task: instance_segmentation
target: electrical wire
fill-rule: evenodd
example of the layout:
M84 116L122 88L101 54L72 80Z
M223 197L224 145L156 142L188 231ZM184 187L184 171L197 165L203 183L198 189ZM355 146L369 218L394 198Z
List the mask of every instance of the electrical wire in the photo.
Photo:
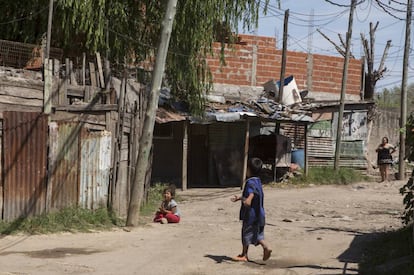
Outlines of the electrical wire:
M47 6L34 13L27 16L26 16L19 18L4 22L0 22L0 25L4 25L11 24L26 20L27 19L35 16L43 12L49 8L48 4Z

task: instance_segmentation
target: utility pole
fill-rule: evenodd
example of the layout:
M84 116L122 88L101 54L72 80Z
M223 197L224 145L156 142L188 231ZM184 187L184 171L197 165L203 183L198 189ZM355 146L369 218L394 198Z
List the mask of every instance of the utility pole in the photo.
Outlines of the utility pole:
M308 46L307 57L307 88L308 92L312 92L312 84L313 64L312 45L313 34L314 22L314 9L311 10L310 19L310 23L308 31L308 41L307 48Z
M407 87L408 67L409 55L410 51L411 27L412 0L407 0L406 28L405 39L405 44L403 64L403 71L401 93L401 98L400 121L400 132L399 167L399 179L404 181L405 177L405 148L406 132L405 132L407 120Z
M139 143L140 144L131 189L131 196L128 211L126 226L137 226L140 213L139 213L144 193L144 188L146 173L148 166L153 137L153 132L156 113L165 66L175 13L176 13L177 0L169 0L166 12L162 24L162 28L152 79L150 95L149 96L147 109L145 114L143 128Z
M288 29L288 28L289 9L285 11L284 19L284 23L283 42L282 54L281 71L280 78L279 97L279 102L283 102L283 95L284 83L286 64L287 45Z
M54 0L50 0L49 3L49 11L48 18L47 35L46 50L44 58L47 58L48 60L50 53L51 35L52 22L53 16L53 4Z
M285 11L284 18L283 39L282 54L281 67L279 92L278 96L278 100L281 104L283 101L283 95L284 83L286 66L287 44L288 31L288 27L289 9ZM280 131L280 124L276 122L275 125L275 141L277 145L278 138L277 137ZM277 157L275 152L274 169L273 173L274 177L274 181L276 181L277 177ZM279 4L280 6L280 1Z
M356 4L356 0L351 0L351 6L350 10L349 19L348 30L346 38L346 48L342 80L340 100L340 109L339 109L337 125L336 142L335 156L334 165L334 170L337 171L339 170L340 153L341 147L342 125L344 110L344 106L346 90L346 86L349 60L350 56L350 47L352 35L353 15L355 8Z

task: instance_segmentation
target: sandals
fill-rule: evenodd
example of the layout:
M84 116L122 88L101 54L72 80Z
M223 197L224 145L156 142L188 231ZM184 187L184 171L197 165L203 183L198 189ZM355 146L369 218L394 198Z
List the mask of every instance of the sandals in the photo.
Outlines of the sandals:
M248 262L248 258L247 257L242 255L238 255L238 256L232 258L233 261L246 262Z
M269 259L271 255L272 251L271 249L265 249L264 252L263 257L263 261L265 261Z
M232 258L233 261L244 262L248 262L249 260L247 256L244 256L240 254L240 255L237 256ZM271 249L265 249L263 255L263 261L267 261L270 258L272 251Z

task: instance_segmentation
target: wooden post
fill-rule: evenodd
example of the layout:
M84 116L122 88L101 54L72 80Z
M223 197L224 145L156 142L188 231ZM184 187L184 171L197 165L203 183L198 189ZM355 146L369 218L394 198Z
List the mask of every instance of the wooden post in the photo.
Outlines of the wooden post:
M43 102L44 112L46 114L50 114L52 109L52 97L53 77L53 60L49 59L50 58L45 58L44 75L45 80L44 83L44 95L43 99L44 103Z
M278 158L277 160L278 154L278 149L277 151L279 139L278 137L280 133L280 123L276 122L275 123L275 146L274 150L275 154L273 172L273 181L276 182L277 180L277 166Z
M247 118L246 123L245 139L244 150L243 168L243 172L241 182L241 189L245 188L244 187L246 177L247 173L247 163L248 159L249 143L249 139L250 123L248 119Z
M283 42L282 55L281 72L280 77L279 98L278 100L281 104L283 101L283 96L284 82L286 66L287 45L288 30L288 26L289 10L285 11L284 19L284 23ZM275 172L276 170L276 165L275 167Z
M304 172L305 176L308 176L309 169L308 166L308 124L305 124L304 127L304 144Z
M53 71L52 96L52 106L56 106L59 105L59 95L61 91L62 87L63 84L61 79L60 78L60 62L58 59L54 59L53 62Z
M89 62L89 69L90 73L91 85L93 87L97 87L97 81L96 77L95 64L93 62Z
M90 76L91 82L91 89L88 96L88 101L95 97L95 92L96 92L95 88L97 87L97 81L95 68L95 64L92 62L90 62L89 65Z
M356 0L351 0L351 5L348 25L348 29L346 41L346 53L343 67L343 71L341 87L340 106L338 114L337 127L335 153L334 166L334 170L338 172L340 165L340 155L341 147L342 125L344 109L345 102L346 88L348 73L348 68L350 56L350 50L352 34L353 15L356 5Z
M188 125L187 121L184 121L183 132L182 152L182 191L183 191L187 190L187 181L188 177L187 172L188 150Z
M74 73L73 62L74 61L70 60L70 81L72 85L77 85L77 81Z
M111 76L110 65L109 60L105 59L105 71L104 69L105 75L105 84L104 88L105 88L104 104L109 104L111 103L110 98L110 90L111 92L110 85L110 80ZM106 115L107 127L108 129L108 122L111 121L110 115L111 114L107 112Z
M152 78L150 92L142 128L141 136L139 138L139 149L137 161L135 164L135 172L131 188L131 198L129 204L126 226L137 226L139 221L140 209L144 193L145 178L147 173L149 159L151 151L155 120L163 75L164 75L166 59L175 15L176 12L177 0L169 0L167 6L166 12L162 23L162 27L159 44L157 48L156 58Z
M99 76L99 81L100 85L99 85L101 88L105 88L105 83L103 71L101 57L99 52L96 53L97 64Z
M407 113L407 84L409 67L409 62L411 47L410 48L411 35L412 1L408 0L407 3L406 28L405 37L405 43L403 65L403 71L401 89L400 112L400 132L399 139L400 143L399 152L399 180L405 180L406 165L405 161L406 149L406 135ZM413 228L413 235L414 233L414 226Z
M83 53L82 66L82 84L84 88L86 84L86 53Z
M67 104L67 90L69 79L69 74L70 76L69 70L70 72L69 65L69 58L66 58L65 61L65 77L62 82L61 88L59 92L59 100L58 98L59 105L63 106Z

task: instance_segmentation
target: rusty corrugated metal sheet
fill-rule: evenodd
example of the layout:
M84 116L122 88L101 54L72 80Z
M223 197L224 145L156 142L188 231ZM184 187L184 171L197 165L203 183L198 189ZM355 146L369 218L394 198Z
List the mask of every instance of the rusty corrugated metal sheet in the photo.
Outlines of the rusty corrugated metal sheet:
M58 122L59 123L53 122L50 125L50 149L49 153L50 163L50 176L48 190L48 205L54 209L61 209L70 206L77 205L78 201L78 195L79 175L78 171L79 165L79 131L80 127L78 123Z
M48 117L40 113L22 112L3 112L4 123L3 127L4 163L3 171L4 179L4 199L3 220L12 220L22 216L37 215L45 212L46 200L46 181Z
M185 116L178 113L176 111L168 110L162 107L159 107L156 112L156 122L160 124L165 123L177 121L181 121L186 120L186 117Z
M283 135L287 136L289 137L296 148L305 148L305 129L306 125L302 125L291 123L281 123L280 126L281 130L283 130Z
M80 187L79 198L79 203L82 207L90 209L96 209L100 207L106 207L107 203L111 161L111 142L112 138L110 132L106 131L90 132L85 129L82 131L81 146Z

